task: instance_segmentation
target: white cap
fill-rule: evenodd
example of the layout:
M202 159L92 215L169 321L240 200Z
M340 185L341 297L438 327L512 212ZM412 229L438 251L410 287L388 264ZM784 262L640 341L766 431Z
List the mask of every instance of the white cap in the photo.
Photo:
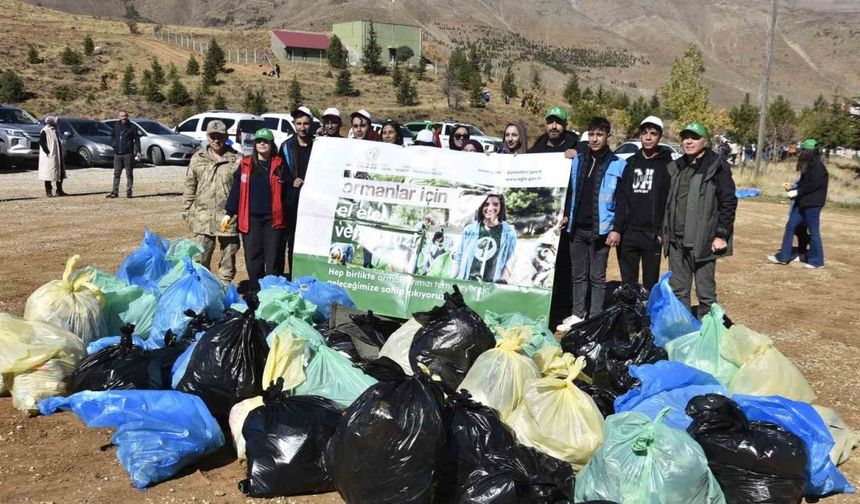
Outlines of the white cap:
M313 114L309 108L305 106L301 106L291 111L291 115L294 121L298 115L305 115L312 119L314 118Z
M372 122L372 117L370 113L363 109L361 109L353 113L349 116L352 118L356 118L354 117L359 116L367 120L369 123Z
M342 116L340 112L337 108L331 107L329 107L323 112L322 117L332 116L336 117L340 119L342 118Z
M647 117L640 122L640 127L646 124L651 124L657 126L661 131L665 128L661 119L657 117L652 115Z
M433 143L434 139L432 131L426 129L418 132L415 140L417 141L424 142Z

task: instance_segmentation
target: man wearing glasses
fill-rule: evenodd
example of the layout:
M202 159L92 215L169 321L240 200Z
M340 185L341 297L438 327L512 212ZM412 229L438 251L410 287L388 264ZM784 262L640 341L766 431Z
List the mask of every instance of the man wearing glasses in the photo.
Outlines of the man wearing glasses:
M220 280L226 284L231 283L236 273L235 258L239 248L239 241L235 219L222 228L219 221L225 213L226 200L232 185L234 174L238 168L241 156L227 145L227 127L221 120L215 120L208 123L206 128L208 145L194 153L188 167L186 174L182 216L197 241L205 248L199 262L209 269L214 250L217 240L221 253L218 272Z
M106 198L117 198L122 172L126 171L127 190L126 194L128 199L133 197L133 162L140 159L141 146L137 126L131 123L127 111L121 110L118 115L118 121L112 126L112 146L114 150L114 173L112 190Z
M338 138L342 137L341 133L342 123L342 117L340 112L337 108L329 107L324 112L322 116L322 124L318 131L317 136L322 136Z

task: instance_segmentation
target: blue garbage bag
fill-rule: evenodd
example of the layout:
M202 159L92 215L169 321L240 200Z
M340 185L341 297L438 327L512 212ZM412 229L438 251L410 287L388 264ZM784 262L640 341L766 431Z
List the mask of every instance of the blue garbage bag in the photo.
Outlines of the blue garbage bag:
M677 429L685 430L693 420L685 413L686 405L692 397L711 393L730 396L729 391L718 382L712 375L679 362L669 361L661 361L654 364L634 365L629 366L628 371L633 378L639 380L640 384L616 399L614 404L616 413L628 411L637 411L645 414L654 420L663 408L671 408L663 423Z
M230 282L227 286L225 295L224 306L225 309L230 308L234 304L238 303L243 302L238 292L236 285Z
M181 379L184 375L195 348L200 339L206 332L200 332L194 336L194 340L177 359L174 363L171 369L171 388L175 389Z
M762 193L761 189L755 188L748 188L742 189L738 188L740 189L736 189L736 199L742 199L752 197L758 197Z
M675 295L668 282L673 272L669 271L664 274L658 284L653 287L648 300L648 312L651 322L651 330L656 345L664 347L667 342L681 336L700 330L701 324Z
M87 346L87 355L91 355L108 346L120 344L122 336L109 336L107 337L103 337L91 342ZM137 336L132 336L132 344L147 350L153 350L159 348L155 343L147 339L142 339Z
M157 343L159 347L163 346L165 333L170 330L176 335L181 336L185 331L191 319L185 312L189 310L199 313L204 313L212 319L219 319L222 313L224 302L224 287L217 278L204 268L196 268L190 258L184 257L184 262L186 269L186 275L166 289L160 297L150 333L149 339Z
M151 233L147 227L144 239L140 247L129 254L122 263L116 275L120 279L131 285L137 285L153 292L158 292L158 282L161 277L168 272L172 265L166 258L168 246L168 241L155 233Z
M260 287L262 291L268 288L282 288L293 292L297 292L306 300L316 305L317 309L314 315L314 321L322 322L330 319L330 307L332 303L340 304L350 307L356 306L343 288L332 283L320 281L313 277L308 276L300 277L291 282L285 278L269 275L260 280Z
M853 493L854 489L833 463L829 455L834 445L834 440L827 426L814 408L810 404L791 400L780 396L762 396L734 395L733 399L750 421L761 421L775 423L802 439L807 448L807 457L808 481L804 490L804 497L818 497L840 493Z
M68 397L51 397L38 403L41 414L49 415L59 410L71 410L81 418L89 428L117 428L112 440L117 447L117 457L129 474L135 487L141 489L171 477L184 467L195 462L205 455L216 450L224 444L224 436L219 426L199 397L174 391L132 390L113 390L100 392L83 391Z

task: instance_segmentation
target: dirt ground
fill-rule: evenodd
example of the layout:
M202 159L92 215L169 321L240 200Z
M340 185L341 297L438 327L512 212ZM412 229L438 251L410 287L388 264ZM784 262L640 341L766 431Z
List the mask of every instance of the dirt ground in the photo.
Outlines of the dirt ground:
M732 319L772 337L779 348L801 368L823 404L834 408L854 429L860 427L860 396L858 376L860 365L860 323L853 294L860 285L860 235L845 230L860 229L860 211L828 207L821 215L827 266L820 270L805 270L798 262L785 267L766 263L765 258L779 244L787 211L786 204L745 199L740 203L735 236L735 255L718 264L719 299ZM38 286L61 275L68 256L81 254L81 266L91 264L109 271L116 270L124 256L139 245L145 225L169 238L188 235L179 215L184 167L147 167L135 170L135 199L104 199L111 182L110 169L71 170L65 189L72 197L47 199L33 170L0 174L0 251L0 310L21 315L27 297ZM76 502L97 503L120 502L252 502L261 500L244 498L235 484L244 477L244 466L234 461L189 470L181 476L141 492L133 489L110 444L109 429L87 429L73 414L63 413L48 417L28 418L12 408L10 398L0 398L0 502ZM854 486L860 488L860 453L840 467ZM271 502L310 503L342 502L336 493L320 496L275 499ZM839 496L827 499L827 503L859 502L857 496ZM614 258L609 267L610 280L618 277Z

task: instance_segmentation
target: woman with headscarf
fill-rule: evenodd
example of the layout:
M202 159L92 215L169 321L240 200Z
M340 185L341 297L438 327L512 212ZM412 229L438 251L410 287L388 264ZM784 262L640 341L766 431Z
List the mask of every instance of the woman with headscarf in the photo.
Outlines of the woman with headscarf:
M403 140L400 123L394 120L388 119L383 124L381 130L381 139L383 143L389 143L403 146Z
M474 220L465 227L461 236L459 246L453 261L454 279L499 283L508 283L512 275L509 265L515 251L517 237L514 227L506 221L506 208L503 193L491 193L486 196L476 212Z
M469 139L464 145L462 149L463 152L476 152L485 153L484 149L481 143L473 139Z
M457 124L459 125L455 125L449 138L449 149L458 151L462 150L465 145L470 138L470 133L468 129L465 125Z
M249 282L248 292L260 291L259 279L268 275L284 275L286 242L286 211L288 192L293 190L292 177L283 158L277 152L272 131L266 128L256 130L254 154L243 157L234 176L221 224L222 231L235 219L241 236Z
M523 154L527 153L527 140L526 127L522 122L517 120L508 123L504 131L501 153L510 154Z
M58 119L56 116L48 116L45 120L46 126L40 131L38 171L38 179L44 182L45 191L47 197L60 196L65 196L68 194L63 191L63 181L66 177L62 144L57 133ZM52 194L52 181L56 186L56 192Z

